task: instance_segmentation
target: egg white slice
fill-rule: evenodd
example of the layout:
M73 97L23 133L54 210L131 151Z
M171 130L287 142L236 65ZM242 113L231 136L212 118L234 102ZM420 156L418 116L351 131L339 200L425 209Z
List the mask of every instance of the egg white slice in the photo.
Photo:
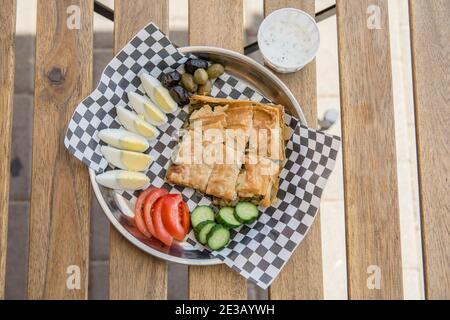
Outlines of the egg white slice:
M139 114L143 114L146 120L154 126L158 126L162 125L168 121L167 116L147 97L139 94L135 92L128 92L129 105Z
M131 191L135 190L144 189L149 186L150 180L145 174L138 172L122 170L113 170L102 173L96 176L97 183L111 189L120 190L127 190Z
M164 87L162 85L157 79L153 77L148 74L143 73L140 77L143 86L145 91L152 101L156 103L160 108L163 112L170 113L176 111L178 106L174 99L170 95L169 91Z
M132 151L143 152L149 148L149 144L148 140L141 136L132 132L122 129L106 129L99 131L98 136L101 140L114 147L121 149Z
M152 157L146 154L137 152L131 151L122 150L107 146L102 146L101 151L106 160L112 165L119 168L126 170L135 171L144 171L148 169L150 165L153 160Z
M119 122L128 130L132 132L136 133L150 140L155 139L158 135L158 131L155 127L148 123L143 119L144 117L126 109L126 108L118 106L116 109Z

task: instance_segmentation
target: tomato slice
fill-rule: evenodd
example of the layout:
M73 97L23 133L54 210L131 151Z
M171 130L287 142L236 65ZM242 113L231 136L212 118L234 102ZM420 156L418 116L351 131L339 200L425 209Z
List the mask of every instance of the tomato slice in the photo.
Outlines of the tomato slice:
M142 208L145 200L147 197L155 188L150 187L142 192L141 193L138 198L136 202L135 209L134 221L137 228L143 235L150 238L152 236L151 235L147 228L143 218Z
M135 210L135 223L137 228L144 236L149 237L153 236L158 239L167 246L171 246L173 239L179 240L183 240L188 232L190 227L190 222L189 209L187 205L179 194L168 194L168 191L160 188L150 187L141 193L136 201Z
M168 246L171 246L173 239L172 235L165 229L162 219L162 206L165 200L165 198L170 196L171 195L166 195L164 196L159 198L154 204L153 209L151 213L152 220L155 233L155 237L161 241L163 243Z
M162 207L162 219L164 226L170 235L175 239L180 241L183 240L186 235L190 225L189 212L188 208L179 194L171 194L165 196L163 200Z
M154 189L150 192L145 200L143 214L143 218L147 229L152 235L156 237L156 233L154 229L153 224L151 213L152 213L152 208L156 201L161 197L169 193L166 189L154 188L152 188Z
M190 219L189 208L185 202L183 201L182 201L179 206L180 213L180 217L182 225L183 226L185 235L187 235L189 231L190 227Z

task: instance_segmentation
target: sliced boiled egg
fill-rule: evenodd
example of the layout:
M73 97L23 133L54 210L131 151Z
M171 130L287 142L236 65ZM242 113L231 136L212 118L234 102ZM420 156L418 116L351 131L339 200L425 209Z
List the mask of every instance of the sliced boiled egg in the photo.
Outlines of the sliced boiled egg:
M112 170L103 173L96 176L97 183L104 186L112 189L127 190L136 190L143 189L149 186L150 180L145 174L138 172L122 170Z
M173 112L177 109L178 105L170 95L169 91L164 87L162 85L157 79L153 77L148 74L143 73L140 77L143 86L145 91L152 101L156 103L164 112L169 113Z
M158 126L162 125L168 121L167 116L156 106L153 103L148 97L141 95L135 92L129 92L128 97L130 106L139 114L144 115L145 119L153 125Z
M149 148L149 144L148 140L141 136L132 132L122 129L104 129L99 132L98 136L101 140L114 147L121 149L132 151L143 152Z
M146 154L137 152L122 150L118 149L108 146L102 146L101 151L106 160L112 165L119 168L126 170L135 171L143 171L147 170L153 160L152 157Z
M121 124L128 130L132 132L136 133L150 140L155 139L158 135L158 130L153 126L145 121L143 115L139 115L133 112L126 109L126 108L118 106L116 107L118 119Z

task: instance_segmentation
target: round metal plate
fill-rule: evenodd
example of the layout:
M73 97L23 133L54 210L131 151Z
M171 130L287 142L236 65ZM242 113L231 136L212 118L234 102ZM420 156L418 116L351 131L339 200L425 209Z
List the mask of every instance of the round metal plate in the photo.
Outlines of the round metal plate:
M135 228L133 220L133 205L120 195L112 190L98 185L95 179L95 172L90 168L89 173L94 192L105 214L117 230L129 241L142 250L156 257L173 262L191 265L209 265L220 264L221 260L209 254L196 250L186 243L176 243L169 248L163 245L157 240L144 238ZM302 124L306 124L306 120L298 103L290 91L282 81L266 68L252 59L236 52L216 47L198 46L178 48L183 53L190 53L210 61L218 62L224 65L227 73L232 75L238 79L247 83L273 102L284 105L287 112L299 118Z

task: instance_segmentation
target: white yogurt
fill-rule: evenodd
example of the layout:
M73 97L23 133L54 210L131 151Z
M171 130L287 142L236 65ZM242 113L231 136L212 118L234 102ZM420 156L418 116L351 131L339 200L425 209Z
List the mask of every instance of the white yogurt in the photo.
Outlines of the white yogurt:
M315 56L319 47L320 37L318 28L313 18L303 11L291 8L286 8L275 11L265 18L260 27L258 33L258 42L260 50L267 64L278 72L293 72L298 70L315 58Z

